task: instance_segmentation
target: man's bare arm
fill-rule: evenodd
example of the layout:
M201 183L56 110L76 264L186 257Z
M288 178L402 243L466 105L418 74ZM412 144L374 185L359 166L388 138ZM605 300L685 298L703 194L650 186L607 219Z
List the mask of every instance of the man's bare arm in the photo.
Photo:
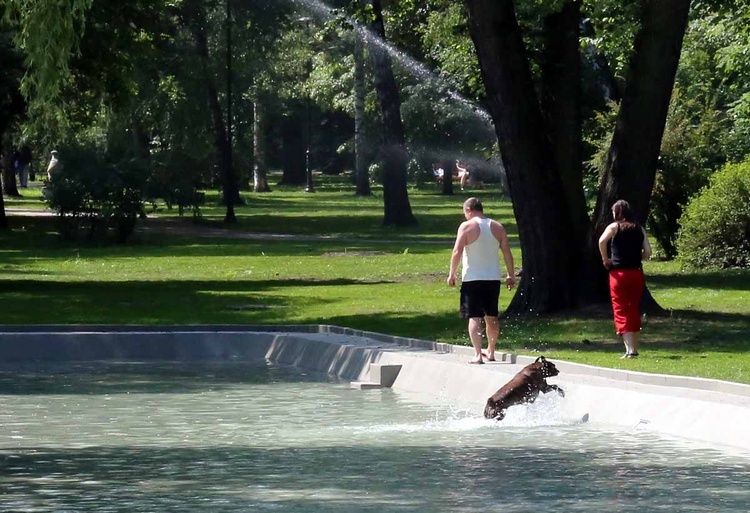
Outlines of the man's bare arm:
M449 274L447 280L448 285L452 287L456 285L456 277L463 250L466 245L467 235L467 223L464 222L459 226L451 257Z
M503 257L507 273L506 282L508 289L512 289L516 285L514 261L506 231L503 225L494 221L491 224L493 234L497 240L498 240Z

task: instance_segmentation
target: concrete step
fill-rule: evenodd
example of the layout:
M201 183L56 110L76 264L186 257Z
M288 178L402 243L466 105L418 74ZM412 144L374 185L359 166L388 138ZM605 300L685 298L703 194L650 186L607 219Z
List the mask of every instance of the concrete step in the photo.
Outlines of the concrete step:
M372 382L359 381L355 382L351 382L351 387L356 389L365 390L375 389L379 389L384 388L378 383Z

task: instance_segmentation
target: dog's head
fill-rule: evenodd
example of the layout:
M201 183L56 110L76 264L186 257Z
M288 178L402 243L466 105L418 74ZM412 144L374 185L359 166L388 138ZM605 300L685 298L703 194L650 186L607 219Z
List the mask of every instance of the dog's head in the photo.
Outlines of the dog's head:
M544 378L556 376L559 374L559 371L553 363L546 360L546 358L540 355L535 361L534 365L542 375Z

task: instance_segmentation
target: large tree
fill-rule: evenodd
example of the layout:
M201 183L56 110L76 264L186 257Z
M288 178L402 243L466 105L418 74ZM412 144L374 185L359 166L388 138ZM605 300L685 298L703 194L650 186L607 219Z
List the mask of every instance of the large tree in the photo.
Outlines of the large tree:
M523 281L509 308L510 313L547 313L576 307L606 299L604 273L596 257L596 240L607 222L611 204L620 197L629 200L637 210L641 221L645 221L663 131L690 4L689 0L640 0L640 24L635 41L625 88L594 219L587 219L584 197L576 191L583 187L579 177L580 162L571 149L560 147L570 143L570 134L580 130L576 92L580 79L575 69L561 69L552 65L542 68L542 91L548 94L539 99L532 77L530 59L516 15L514 0L466 0L470 32L477 52L490 110L493 118L517 220L523 260ZM546 22L547 50L558 55L552 61L572 63L577 55L579 1L565 0Z
M12 160L13 152L18 146L18 141L12 137L17 130L13 130L22 120L26 106L20 91L21 78L24 72L21 56L11 43L14 33L9 27L2 26L3 8L0 6L0 68L3 72L0 76L0 181L2 185L0 189L0 228L7 228L8 224L6 216L3 194L11 196L19 196L15 180L15 173Z
M384 225L405 226L415 224L416 220L412 213L407 190L407 169L408 157L400 109L401 103L398 89L392 69L391 59L384 45L386 39L382 11L382 4L380 0L372 0L374 18L372 24L373 29L380 40L380 44L371 44L369 49L372 62L383 127L381 155L383 170Z
M223 197L226 209L224 221L231 223L237 222L234 210L234 205L239 202L239 184L233 166L230 124L230 114L225 115L225 110L221 106L216 74L212 68L211 63L216 57L210 53L208 27L210 26L206 10L201 0L184 1L181 14L182 18L192 35L196 52L200 59L200 70L211 115L217 161L221 178ZM227 111L230 104L228 100L226 103ZM227 47L227 54L231 56ZM226 13L228 19L230 14Z

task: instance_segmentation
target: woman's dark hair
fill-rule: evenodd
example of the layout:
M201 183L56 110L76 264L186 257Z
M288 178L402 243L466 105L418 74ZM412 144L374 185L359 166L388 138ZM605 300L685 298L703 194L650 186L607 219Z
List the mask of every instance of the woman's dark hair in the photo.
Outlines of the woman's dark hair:
M629 203L625 200L617 200L612 207L613 216L615 221L623 225L623 228L631 227L636 225L632 210Z

